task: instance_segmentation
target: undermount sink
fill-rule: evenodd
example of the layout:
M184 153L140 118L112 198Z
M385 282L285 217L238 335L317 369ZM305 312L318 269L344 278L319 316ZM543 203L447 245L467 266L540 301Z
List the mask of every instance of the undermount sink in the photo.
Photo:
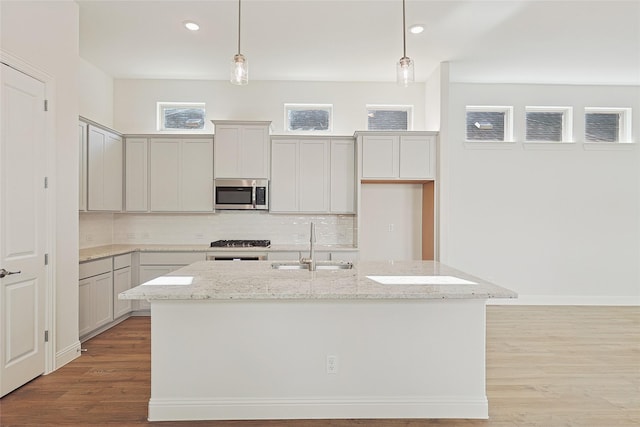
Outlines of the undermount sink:
M316 270L344 270L353 268L353 263L349 262L316 262ZM272 263L272 269L283 270L309 270L309 265L304 263L294 262L288 263L282 262L284 263Z

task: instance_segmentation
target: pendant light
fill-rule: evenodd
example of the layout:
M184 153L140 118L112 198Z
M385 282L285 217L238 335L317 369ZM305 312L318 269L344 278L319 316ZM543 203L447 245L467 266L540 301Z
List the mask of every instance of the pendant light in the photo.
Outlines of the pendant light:
M403 57L401 57L397 64L397 81L398 85L405 87L414 82L414 61L406 55L406 35L405 12L405 0L403 0L403 21L402 25L403 35Z
M231 69L230 82L236 85L244 85L248 84L248 62L244 55L240 54L240 44L241 22L241 0L238 0L238 49L237 53L233 57L231 65Z

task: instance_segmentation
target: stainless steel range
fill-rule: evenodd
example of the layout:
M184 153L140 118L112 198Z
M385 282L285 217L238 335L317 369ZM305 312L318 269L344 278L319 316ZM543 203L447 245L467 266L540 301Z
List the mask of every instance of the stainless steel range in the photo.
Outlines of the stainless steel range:
M218 240L210 243L210 248L227 248L232 250L226 252L222 250L218 250L207 254L206 260L221 261L248 261L267 260L267 253L259 250L261 248L266 248L270 246L270 240ZM246 249L246 251L239 251L236 249Z
M270 247L270 240L218 240L210 243L210 247L228 247L232 248L239 247Z

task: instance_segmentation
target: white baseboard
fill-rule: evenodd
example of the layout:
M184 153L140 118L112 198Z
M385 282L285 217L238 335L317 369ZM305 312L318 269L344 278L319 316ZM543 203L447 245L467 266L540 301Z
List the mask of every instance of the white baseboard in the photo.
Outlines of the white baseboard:
M80 341L76 341L76 342L62 350L56 353L56 358L55 369L58 369L63 366L75 359L81 355L81 346Z
M520 295L515 299L489 299L486 305L563 305L608 306L640 306L640 296L589 296L567 295Z
M149 421L223 420L278 419L338 419L403 418L455 418L488 419L488 402L486 398L458 397L366 397L324 398L309 398L305 399L289 398L257 399L238 398L218 399L165 399L151 398L149 404Z

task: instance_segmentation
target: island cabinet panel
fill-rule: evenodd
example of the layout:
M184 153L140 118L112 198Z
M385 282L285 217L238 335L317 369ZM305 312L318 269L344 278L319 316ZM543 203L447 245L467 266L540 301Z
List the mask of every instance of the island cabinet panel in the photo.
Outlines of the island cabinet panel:
M114 133L96 126L88 124L87 172L88 180L87 209L91 211L122 211L123 150L123 142L121 137Z
M216 178L254 178L269 179L269 128L270 122L250 122L214 121L215 128L214 151L214 172Z
M436 136L430 133L420 132L407 132L400 135L384 135L363 133L359 135L361 150L361 179L366 180L431 180L435 179Z
M146 212L148 209L148 138L125 138L125 210L131 212Z
M190 139L151 138L149 149L149 188L150 210L154 212L213 212L213 143L210 138Z

